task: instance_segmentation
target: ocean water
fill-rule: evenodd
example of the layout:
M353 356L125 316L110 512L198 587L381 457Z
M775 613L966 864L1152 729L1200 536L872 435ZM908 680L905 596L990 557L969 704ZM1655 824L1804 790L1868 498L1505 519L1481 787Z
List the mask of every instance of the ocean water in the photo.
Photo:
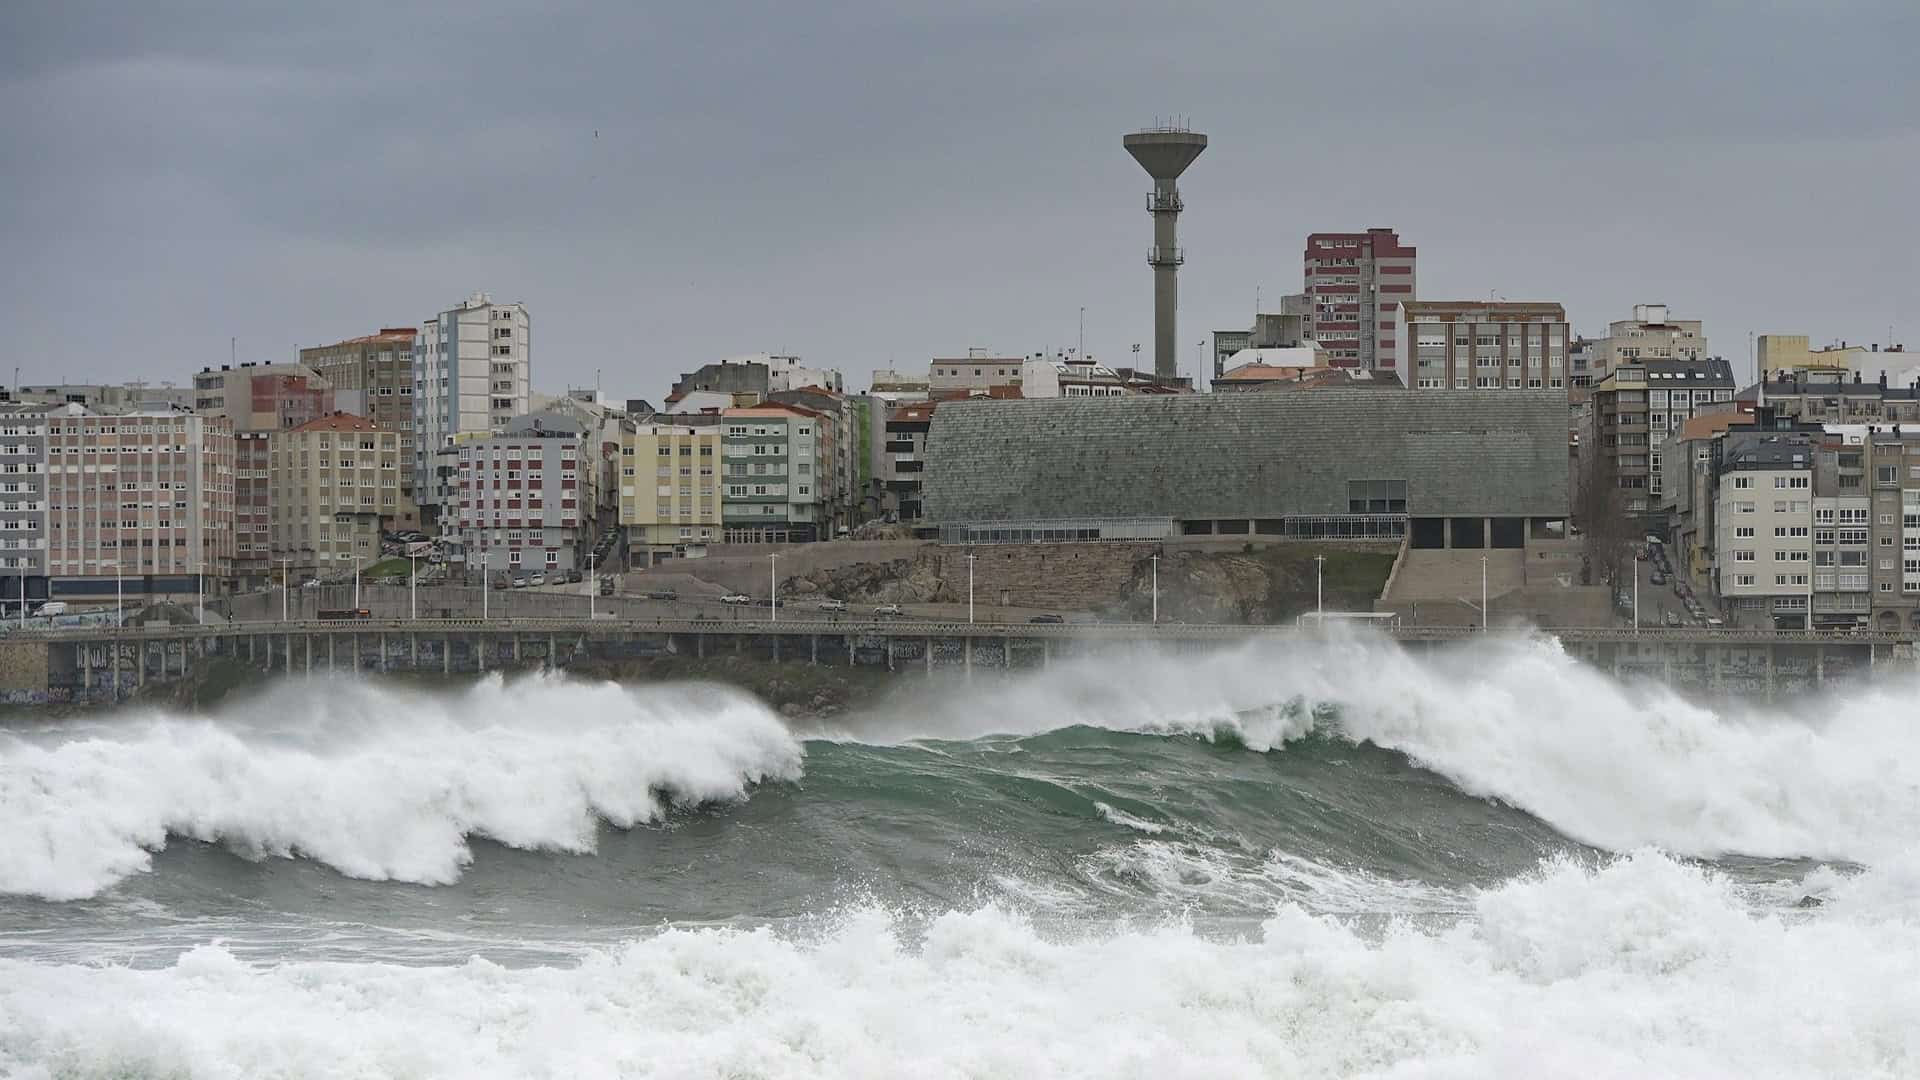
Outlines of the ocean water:
M1885 683L1782 710L1692 705L1657 687L1620 685L1566 657L1553 641L1477 643L1421 656L1360 639L1173 657L1142 649L1004 681L922 684L830 726L794 727L745 694L714 687L627 687L532 676L435 693L349 680L288 683L204 715L151 712L0 730L0 1075L23 1077L1920 1077L1920 681Z

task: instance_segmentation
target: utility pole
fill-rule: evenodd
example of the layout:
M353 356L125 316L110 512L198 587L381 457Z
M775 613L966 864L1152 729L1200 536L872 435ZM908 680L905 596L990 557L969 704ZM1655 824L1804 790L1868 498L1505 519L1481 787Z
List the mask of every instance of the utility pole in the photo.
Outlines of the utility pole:
M280 561L282 565L282 574L283 612L282 619L283 623L290 621L289 614L289 558L282 558Z
M417 620L417 555L408 554L411 569L409 581L410 597L410 620Z
M770 553L770 596L769 600L770 612L770 622L777 623L778 604L777 587L777 562L780 557L779 553Z
M585 582L589 598L590 620L596 618L597 584L595 569L595 552L591 551L588 554L588 571Z

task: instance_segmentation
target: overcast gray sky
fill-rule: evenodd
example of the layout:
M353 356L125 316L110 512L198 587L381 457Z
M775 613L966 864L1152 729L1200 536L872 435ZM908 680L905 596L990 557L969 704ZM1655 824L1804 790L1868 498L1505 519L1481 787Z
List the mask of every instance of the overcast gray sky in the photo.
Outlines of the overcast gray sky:
M183 379L239 342L240 359L291 359L296 348L417 321L479 288L532 307L537 386L591 383L598 368L612 394L658 397L674 372L742 351L794 351L864 387L870 370L984 346L1011 353L1073 346L1083 305L1089 352L1118 362L1150 336L1148 181L1119 146L1122 133L1177 113L1213 140L1184 180L1181 334L1188 351L1213 328L1248 325L1256 295L1298 290L1302 241L1309 230L1392 226L1419 249L1421 297L1561 300L1584 333L1648 300L1703 320L1715 351L1744 364L1748 331L1919 344L1920 6L1912 0L1296 3L941 2L611 4L134 2L16 0L0 9L0 233L5 239L0 298L23 379Z

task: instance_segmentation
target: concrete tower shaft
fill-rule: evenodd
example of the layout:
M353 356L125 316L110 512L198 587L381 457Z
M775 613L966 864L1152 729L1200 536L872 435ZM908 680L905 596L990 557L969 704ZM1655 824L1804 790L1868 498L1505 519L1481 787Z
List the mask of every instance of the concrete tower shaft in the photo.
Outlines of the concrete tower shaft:
M1154 243L1147 259L1154 272L1154 367L1156 375L1173 378L1178 375L1177 342L1177 268L1185 259L1177 240L1177 216L1184 207L1175 181L1209 144L1206 135L1181 129L1149 129L1124 136L1123 146L1156 181L1148 199L1148 209L1154 220Z

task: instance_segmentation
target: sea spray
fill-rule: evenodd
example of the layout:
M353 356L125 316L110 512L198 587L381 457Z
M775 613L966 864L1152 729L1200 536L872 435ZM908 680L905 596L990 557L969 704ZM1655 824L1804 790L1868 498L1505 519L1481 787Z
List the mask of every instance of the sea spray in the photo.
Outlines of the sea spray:
M1445 927L1368 933L1288 905L1246 937L1212 938L1183 924L1089 926L1060 937L994 907L917 917L877 908L853 909L817 938L761 930L665 929L567 966L509 970L483 961L421 969L383 964L245 963L216 945L193 951L165 970L91 969L0 960L0 1072L44 1067L61 1075L227 1074L294 1076L394 1075L477 1078L535 1075L843 1077L1040 1075L1066 1077L1905 1077L1920 1071L1920 927L1854 920L1842 905L1808 916L1746 911L1717 874L1646 851L1596 866L1558 860L1478 897L1472 919Z
M302 856L360 878L442 884L456 879L471 857L467 839L480 835L517 848L589 852L600 821L623 827L659 820L670 806L743 798L754 782L797 778L803 749L772 713L748 697L715 688L636 689L543 676L507 681L494 676L457 695L417 694L374 683L337 680L283 687L208 719L161 712L0 736L0 891L59 900L91 896L145 867L171 835L221 843L249 857Z

